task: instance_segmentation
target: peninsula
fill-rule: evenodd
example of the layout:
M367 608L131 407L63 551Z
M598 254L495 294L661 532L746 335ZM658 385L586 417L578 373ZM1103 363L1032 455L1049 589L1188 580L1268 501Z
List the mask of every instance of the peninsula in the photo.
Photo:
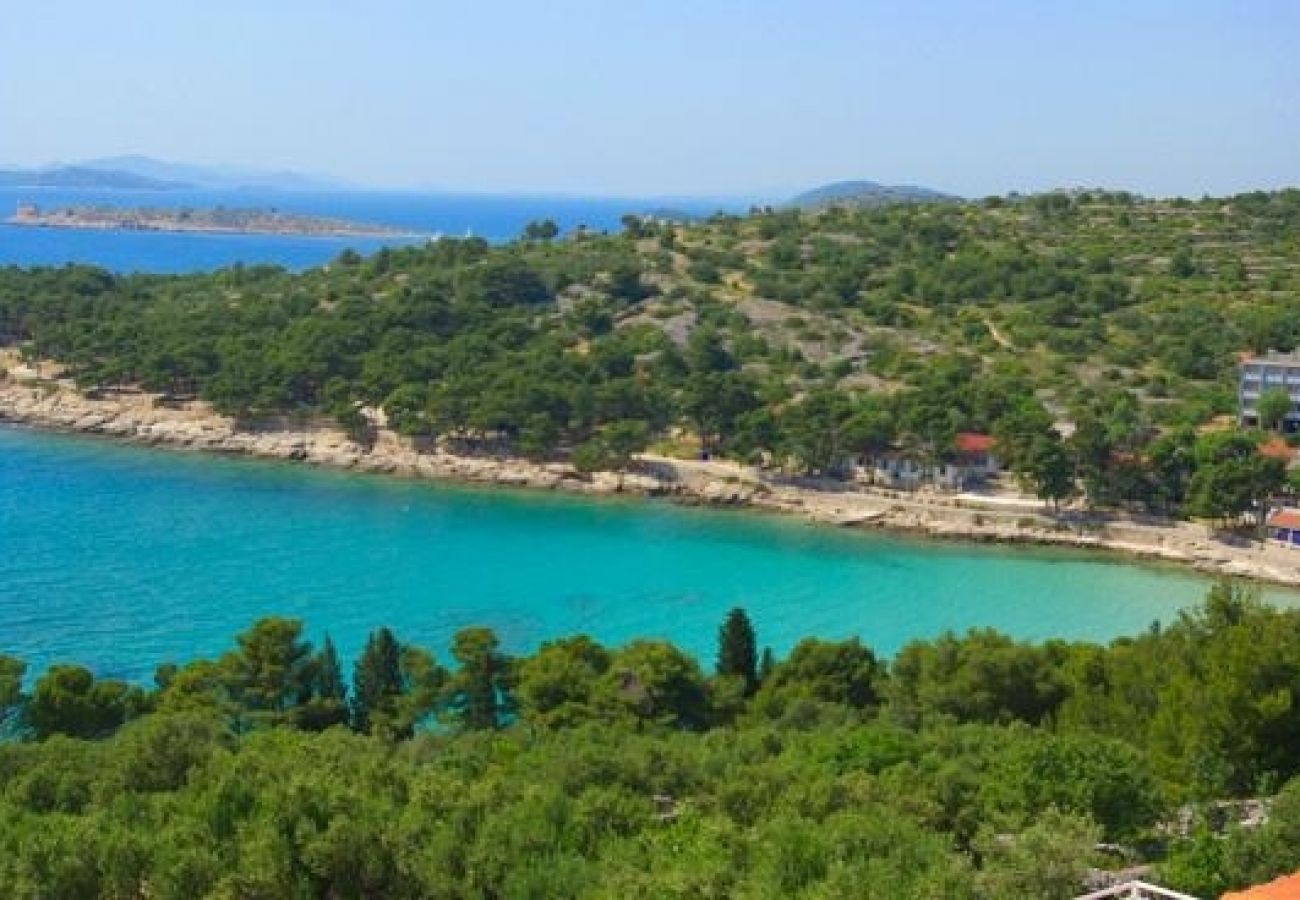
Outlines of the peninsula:
M373 237L408 236L413 233L383 225L284 212L274 209L247 209L216 207L210 209L139 207L121 207L102 205L81 205L44 209L32 203L19 203L15 214L6 221L11 225L67 229L120 230L215 234L259 234L322 237Z

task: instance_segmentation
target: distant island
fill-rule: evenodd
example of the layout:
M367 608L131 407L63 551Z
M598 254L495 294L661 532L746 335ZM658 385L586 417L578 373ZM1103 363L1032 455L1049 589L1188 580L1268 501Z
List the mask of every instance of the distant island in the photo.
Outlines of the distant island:
M287 171L228 165L206 165L172 162L139 155L125 155L29 168L0 168L0 188L44 188L145 191L213 190L333 191L349 189L349 185L336 178Z
M897 204L952 202L959 201L963 198L924 187L909 185L887 185L865 180L854 180L831 183L798 195L791 200L788 205L795 208L812 211L835 206L851 208L869 208Z
M218 234L263 234L323 237L350 237L415 236L409 232L387 226L339 219L280 212L274 209L239 209L219 207L209 209L177 208L118 207L101 205L81 205L44 209L32 203L19 203L16 212L7 222L18 226L70 229L114 229L144 231Z
M168 191L186 189L192 189L197 186L187 182L159 178L130 172L102 169L89 166L78 165L74 166L58 166L39 169L0 169L0 188L39 188L147 191Z

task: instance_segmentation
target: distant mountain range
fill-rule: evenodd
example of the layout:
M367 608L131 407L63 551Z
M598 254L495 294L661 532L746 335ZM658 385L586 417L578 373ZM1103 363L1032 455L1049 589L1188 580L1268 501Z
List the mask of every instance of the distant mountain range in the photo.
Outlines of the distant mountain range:
M188 183L164 180L123 172L102 170L79 165L69 166L55 166L37 169L0 169L0 187L27 188L105 189L152 191L172 190L193 187Z
M864 179L831 183L800 194L789 201L788 206L810 210L838 206L865 208L895 204L949 202L961 201L960 197L920 186L902 185L886 185Z
M81 167L127 174L164 181L176 181L203 188L224 189L328 190L335 190L348 187L342 180L284 170L272 170L226 165L202 165L164 161L141 155L127 155L95 159L81 163Z
M232 166L208 166L170 162L139 155L128 155L95 159L73 164L60 164L30 169L0 169L0 187L84 188L156 191L191 189L238 190L242 189L299 191L344 189L349 186L338 180L288 171L278 171Z

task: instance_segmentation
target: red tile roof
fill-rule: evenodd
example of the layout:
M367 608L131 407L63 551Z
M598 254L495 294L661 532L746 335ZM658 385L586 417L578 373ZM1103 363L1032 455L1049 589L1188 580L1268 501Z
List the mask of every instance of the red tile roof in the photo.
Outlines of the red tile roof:
M1258 451L1263 456L1284 461L1289 463L1296 456L1296 450L1280 437L1274 436L1259 446Z
M1269 516L1267 524L1271 527L1275 527L1295 529L1300 528L1300 510L1283 509L1275 512Z
M1268 883L1236 892L1229 892L1223 895L1222 900L1300 900L1300 872L1291 875L1282 877Z
M986 434L970 432L961 432L955 435L955 448L959 451L965 453L987 453L993 448L995 441L993 437Z

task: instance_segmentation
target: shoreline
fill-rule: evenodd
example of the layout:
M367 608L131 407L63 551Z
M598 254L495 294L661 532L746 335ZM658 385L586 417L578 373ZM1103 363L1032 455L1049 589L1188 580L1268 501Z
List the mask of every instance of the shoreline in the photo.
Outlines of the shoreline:
M1140 521L1120 516L1073 526L1048 513L1042 503L965 495L915 494L782 477L729 461L696 461L641 454L634 471L579 474L566 462L536 462L522 458L458 454L443 446L426 446L382 428L368 451L322 420L278 418L245 429L200 401L158 406L155 395L136 392L113 393L94 399L81 395L70 382L6 375L0 358L0 421L48 431L101 436L139 445L303 463L333 469L454 483L587 495L662 499L685 505L748 509L797 517L811 523L916 537L984 544L1033 545L1118 554L1137 561L1177 564L1208 575L1238 577L1290 587L1300 587L1300 551L1216 534L1204 525L1175 521Z

